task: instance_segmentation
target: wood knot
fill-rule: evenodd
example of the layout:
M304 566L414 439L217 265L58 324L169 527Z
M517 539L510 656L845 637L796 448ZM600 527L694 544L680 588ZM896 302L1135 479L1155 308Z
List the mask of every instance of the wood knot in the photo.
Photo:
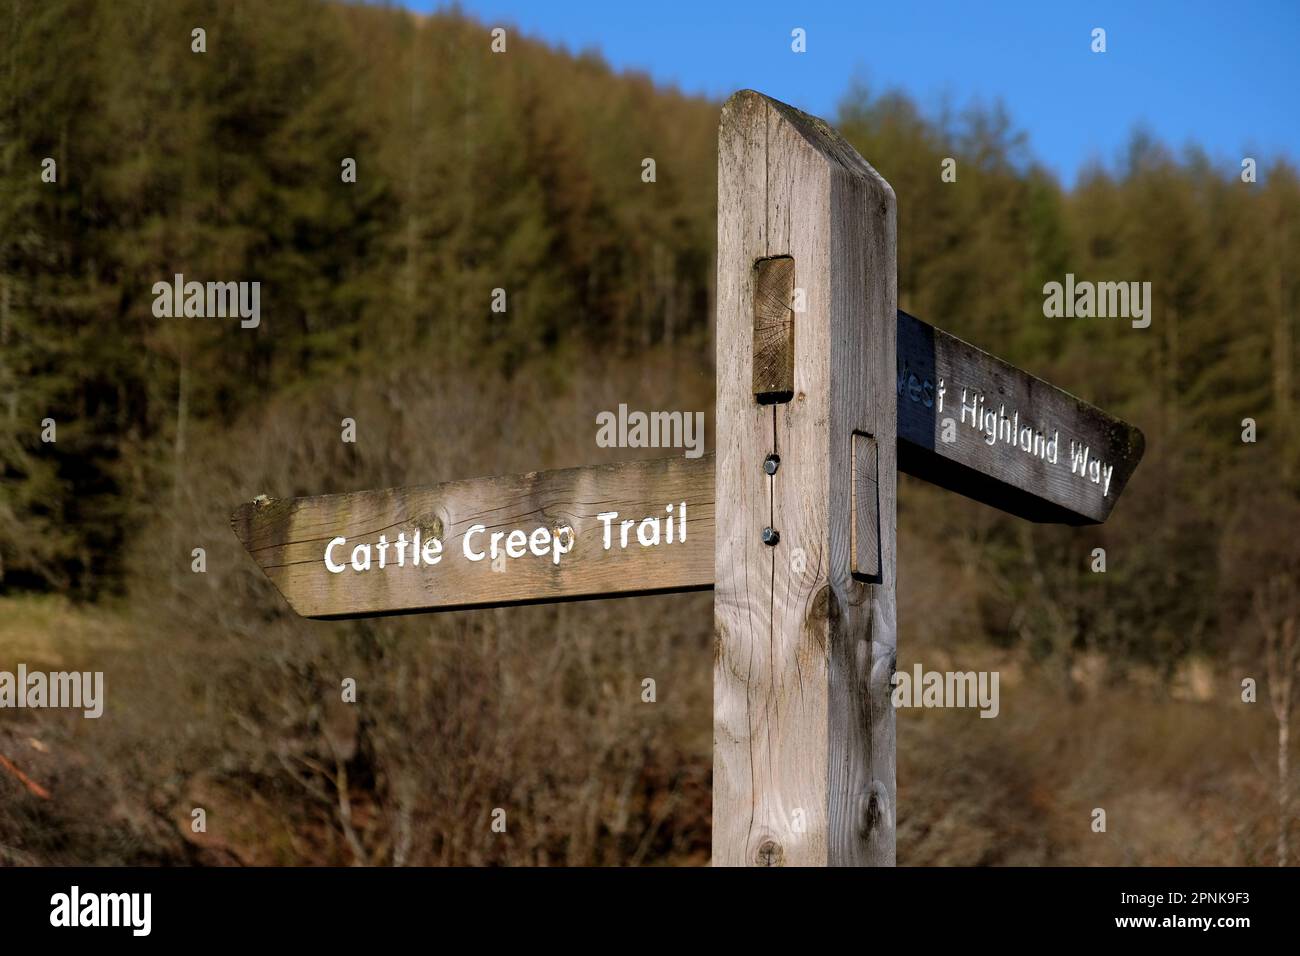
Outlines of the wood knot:
M869 650L871 660L869 673L866 674L869 690L879 694L888 695L893 685L893 679L896 672L896 647L873 641L870 645ZM862 661L858 661L861 667Z
M783 849L780 844L773 840L767 839L759 845L755 853L754 861L757 866L772 867L781 866L783 862Z
M810 611L811 618L815 621L828 621L832 623L838 622L842 614L839 601L832 588L828 583L820 588L813 600Z
M444 532L444 524L441 518L438 514L434 513L426 516L418 520L416 526L421 532L425 539L435 539L442 540Z
M879 800L877 795L873 791L869 796L864 821L864 831L868 834L876 829L879 824L881 814Z
M860 834L864 839L869 838L880 829L892 827L891 811L888 794L884 785L880 780L873 780L869 788L863 796L860 818Z

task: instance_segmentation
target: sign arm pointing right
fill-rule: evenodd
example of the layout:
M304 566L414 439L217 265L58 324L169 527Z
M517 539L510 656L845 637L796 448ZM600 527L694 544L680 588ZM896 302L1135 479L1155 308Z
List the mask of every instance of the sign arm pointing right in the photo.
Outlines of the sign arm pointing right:
M898 470L1033 521L1080 525L1104 522L1144 453L1145 441L1141 431L1060 389L900 310L897 331Z

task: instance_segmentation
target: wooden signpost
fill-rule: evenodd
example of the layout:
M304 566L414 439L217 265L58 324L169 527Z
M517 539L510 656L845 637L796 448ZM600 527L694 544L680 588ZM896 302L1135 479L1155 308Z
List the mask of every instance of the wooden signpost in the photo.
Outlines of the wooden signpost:
M891 692L896 653L895 496L899 469L1031 520L1083 524L1104 521L1142 456L1139 430L897 309L895 199L891 187L827 123L749 90L724 104L719 135L716 453L697 459L660 459L294 500L256 499L231 516L235 533L291 606L308 618L341 618L714 588L715 596L713 864L718 865L892 865L895 858L895 734Z

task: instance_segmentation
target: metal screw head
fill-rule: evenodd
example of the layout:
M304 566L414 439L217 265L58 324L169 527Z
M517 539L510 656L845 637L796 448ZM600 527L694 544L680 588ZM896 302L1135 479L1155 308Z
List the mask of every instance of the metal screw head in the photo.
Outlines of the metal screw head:
M766 456L763 464L763 468L766 474L770 476L774 475L778 469L780 464L780 459L779 455L773 453Z
M762 539L763 543L769 546L774 546L780 541L780 535L778 531L770 527L765 527L762 532Z

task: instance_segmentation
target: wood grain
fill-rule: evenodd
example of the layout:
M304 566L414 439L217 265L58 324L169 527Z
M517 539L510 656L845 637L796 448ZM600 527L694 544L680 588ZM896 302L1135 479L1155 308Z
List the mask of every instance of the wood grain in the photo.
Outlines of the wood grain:
M760 405L788 402L793 397L794 379L795 324L792 302L795 285L795 262L791 257L763 258L756 263L754 280L752 353L753 357L753 392Z
M668 458L450 482L436 485L294 499L262 499L242 505L231 517L234 532L287 601L302 616L317 618L353 617L703 589L712 586L714 547L714 459L708 454L698 459ZM334 551L334 561L344 560L356 543L376 544L382 533L390 543L404 530L409 540L416 530L443 541L442 561L433 566L410 566L331 573L324 564L325 545L338 535L347 538L347 545ZM491 531L573 528L574 547L558 561L528 553L496 562L467 560L462 549L464 532L481 523L488 531L472 538L476 553L484 553ZM628 549L620 547L619 520L666 515L665 506L673 503L675 512L686 501L686 539L642 548L632 535ZM597 514L618 511L609 551L604 549L604 526Z
M879 520L878 447L874 437L856 431L852 437L853 445L852 468L852 573L860 580L878 579L880 574L880 529Z
M742 91L726 102L720 127L717 313L717 495L713 862L718 865L893 864L894 719L887 686L894 659L895 443L880 443L878 459L881 583L868 585L851 577L852 434L894 435L894 371L896 322L895 205L891 188L826 123L751 91ZM798 314L792 401L765 408L752 394L754 264L774 256L792 256L808 309ZM781 467L769 479L760 465L770 451L781 455ZM776 548L761 544L761 529L770 524L782 535Z
M1076 524L1104 522L1141 459L1145 442L1140 430L1062 390L900 310L897 316L897 367L898 445L900 470L1014 514L1034 520ZM992 415L1002 410L1020 426L1054 438L1055 462L996 437L990 445L985 433L972 426L975 414L961 415L963 391L968 409L979 395ZM1071 445L1112 468L1107 489L1101 468L1095 483L1089 475L1071 471ZM944 441L945 430L954 441Z

